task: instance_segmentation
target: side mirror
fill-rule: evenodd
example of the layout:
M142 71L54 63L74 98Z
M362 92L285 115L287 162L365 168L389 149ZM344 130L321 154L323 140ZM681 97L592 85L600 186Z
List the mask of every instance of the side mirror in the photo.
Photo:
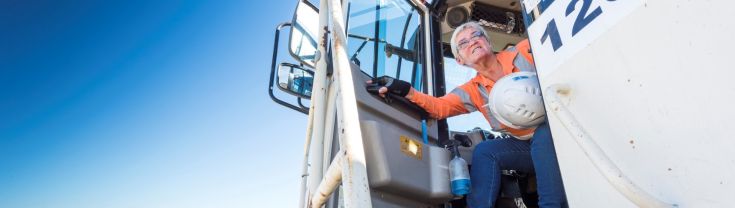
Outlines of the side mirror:
M305 99L310 99L313 83L313 72L309 70L304 69L300 66L288 63L281 63L279 66L277 80L278 86L281 90Z
M311 67L315 67L316 55L318 51L317 44L317 37L319 29L319 13L317 8L306 0L301 0L298 4L292 22L293 23L289 40L289 51L291 55L302 63Z

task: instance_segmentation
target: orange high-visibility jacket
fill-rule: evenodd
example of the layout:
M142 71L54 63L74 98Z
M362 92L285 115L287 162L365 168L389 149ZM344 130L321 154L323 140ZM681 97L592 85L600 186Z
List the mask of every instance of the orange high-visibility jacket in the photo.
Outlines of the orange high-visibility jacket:
M474 78L452 90L449 94L441 97L434 97L415 91L410 100L425 109L433 118L442 119L453 116L473 112L479 110L484 116L494 131L509 133L517 137L524 138L530 138L536 128L526 129L515 129L504 125L494 118L487 107L482 107L488 103L488 96L495 82L482 76L478 73ZM530 52L530 47L527 39L520 42L514 47L500 52L496 54L505 75L515 72L522 71L530 71L535 72L535 68L533 64L533 58Z

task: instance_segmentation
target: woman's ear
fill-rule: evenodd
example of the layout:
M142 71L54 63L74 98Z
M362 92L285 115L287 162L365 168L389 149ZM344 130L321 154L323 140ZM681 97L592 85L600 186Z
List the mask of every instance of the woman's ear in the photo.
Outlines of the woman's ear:
M461 65L465 65L464 61L460 56L456 56L455 59L457 63Z

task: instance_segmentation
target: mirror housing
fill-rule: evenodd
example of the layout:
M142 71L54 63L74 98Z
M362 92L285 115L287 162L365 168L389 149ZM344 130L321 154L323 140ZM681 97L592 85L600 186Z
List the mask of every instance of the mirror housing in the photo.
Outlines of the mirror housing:
M305 69L300 66L289 63L281 63L278 70L277 83L278 88L287 93L306 99L310 99L313 85L313 81L314 75L312 71Z
M289 40L289 51L291 55L305 65L314 68L316 62L318 50L317 43L317 39L319 28L319 13L316 7L306 0L300 0L297 6L292 22L292 27Z

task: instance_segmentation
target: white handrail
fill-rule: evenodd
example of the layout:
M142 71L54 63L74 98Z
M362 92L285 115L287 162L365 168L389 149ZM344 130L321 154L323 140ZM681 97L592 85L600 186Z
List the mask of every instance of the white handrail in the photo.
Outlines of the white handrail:
M337 108L336 110L337 88L338 84L336 80L331 82L328 90L327 91L328 96L327 101L326 115L324 125L324 132L328 132L324 136L322 147L323 151L322 157L323 163L323 171L326 172L331 162L332 157L332 149L334 137L334 133L336 114Z
M345 153L344 151L340 151L329 166L326 172L322 181L317 188L316 191L311 200L311 208L320 208L327 200L332 193L337 187L342 179L342 172Z
M338 121L340 129L338 129L341 145L339 155L330 165L325 176L317 188L318 192L310 201L311 207L321 207L328 198L329 194L342 182L343 190L342 196L346 207L372 207L370 196L365 155L361 130L359 119L352 70L346 51L347 41L345 32L343 10L341 0L330 0L322 3L327 3L331 28L334 71L333 77L336 81L336 88L337 92L336 99Z
M640 188L623 174L623 172L613 163L568 110L558 97L559 94L567 95L571 92L569 85L555 84L546 88L544 99L550 107L551 112L558 118L590 161L592 162L597 169L618 192L622 194L633 203L640 207L678 207L678 205L666 203L654 197Z
M305 201L315 190L323 173L323 161L321 157L316 157L310 156L310 152L315 152L319 154L323 151L324 131L324 121L327 99L326 95L328 86L327 77L327 64L325 55L321 55L316 62L315 72L307 128L306 142L304 153L304 159L302 175L300 203L299 207L303 208L306 206ZM328 26L329 18L329 12L319 12L319 28L318 37L326 37L327 31L321 28ZM327 54L326 41L322 38L317 38L318 42L318 54ZM326 11L328 8L327 2L320 2L320 11ZM333 132L326 132L330 134Z

